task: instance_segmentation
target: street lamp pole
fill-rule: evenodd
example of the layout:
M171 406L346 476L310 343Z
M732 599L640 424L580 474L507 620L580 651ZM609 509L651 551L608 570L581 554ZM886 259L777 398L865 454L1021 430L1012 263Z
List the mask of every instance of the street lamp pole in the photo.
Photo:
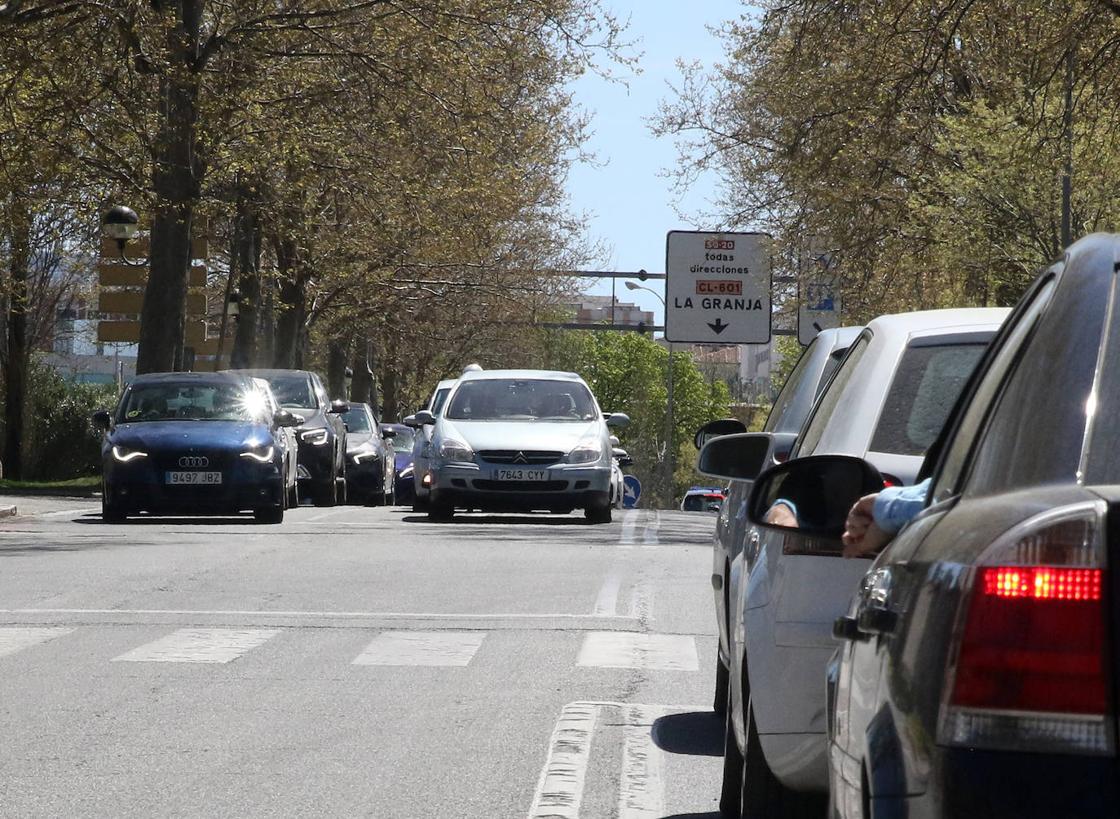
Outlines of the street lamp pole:
M675 469L675 453L673 444L674 416L674 347L671 341L666 340L668 352L667 393L666 421L664 430L665 442L664 473L665 497L668 507L672 508L674 499L673 484ZM624 281L625 287L630 290L643 290L653 294L660 300L663 306L667 308L664 296L649 288L630 281Z

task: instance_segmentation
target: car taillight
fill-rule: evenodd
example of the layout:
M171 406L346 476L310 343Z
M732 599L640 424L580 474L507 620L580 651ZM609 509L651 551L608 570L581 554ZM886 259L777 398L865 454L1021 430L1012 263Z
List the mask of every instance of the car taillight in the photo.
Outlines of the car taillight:
M882 473L884 488L888 488L898 486L903 486L904 482L900 479L888 473Z
M939 743L1013 750L1110 754L1115 748L1110 712L1104 553L1104 504L1092 502L1059 509L1035 517L1006 533L985 552L966 587L953 643L939 727Z

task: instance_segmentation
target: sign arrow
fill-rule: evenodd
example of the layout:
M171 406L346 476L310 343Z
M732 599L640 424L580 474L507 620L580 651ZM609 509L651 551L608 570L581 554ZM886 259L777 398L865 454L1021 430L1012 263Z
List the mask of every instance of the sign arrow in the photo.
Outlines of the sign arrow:
M731 325L722 323L722 317L717 317L716 322L714 323L708 323L708 325L718 336Z

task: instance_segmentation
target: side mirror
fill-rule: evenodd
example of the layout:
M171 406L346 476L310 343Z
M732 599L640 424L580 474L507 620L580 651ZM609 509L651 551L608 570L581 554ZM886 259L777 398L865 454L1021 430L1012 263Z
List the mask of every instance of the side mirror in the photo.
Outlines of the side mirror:
M881 474L874 466L857 457L836 455L822 455L802 458L769 469L756 479L748 505L748 518L753 525L798 531L811 536L838 539L843 532L847 515L853 504L863 496L882 490L884 484Z
M349 411L352 408L349 402L336 399L332 401L328 412L332 414L341 414Z
M427 410L420 410L413 417L417 426L426 426L433 425L437 422L434 414Z
M705 444L700 452L697 469L703 475L724 480L754 480L766 467L772 439L769 433L742 433L716 437Z
M628 415L624 413L611 413L606 418L606 425L610 428L614 428L621 429L627 427L630 423L630 419Z
M728 435L746 433L748 428L738 419L720 419L706 424L697 430L693 441L697 450L702 449L705 443L713 438Z
M304 423L304 418L294 414L287 410L281 409L274 413L273 418L274 424L278 427L296 427Z
M93 413L91 417L92 424L96 429L107 432L111 425L111 416L109 412L104 410L100 410Z
M404 425L414 429L420 426L416 419L415 415L410 415L405 417L402 422Z
M383 428L381 430L381 436L383 439L390 440L395 438L397 434L396 430L393 429Z
M632 458L627 455L619 458L618 461L620 468L625 468L631 466L634 462L633 458Z
M620 446L620 441L618 437L614 435L609 436L609 441L612 448L616 448Z

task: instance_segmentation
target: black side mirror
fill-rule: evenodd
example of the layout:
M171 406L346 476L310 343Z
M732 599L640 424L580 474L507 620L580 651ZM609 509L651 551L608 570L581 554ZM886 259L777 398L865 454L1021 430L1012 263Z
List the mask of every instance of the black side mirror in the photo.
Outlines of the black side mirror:
M772 439L769 433L745 433L720 436L709 441L703 446L698 461L698 471L705 476L726 480L754 480L766 467Z
M393 429L383 428L381 430L381 436L383 439L390 440L395 438L397 434L396 430Z
M417 426L424 426L433 425L437 422L434 414L427 410L421 410L413 416L415 422Z
M347 412L351 409L351 403L337 399L332 401L328 412L334 414L339 414Z
M93 413L91 417L92 424L96 429L107 432L111 425L111 416L109 412L104 410L100 410Z
M273 418L274 424L278 427L296 427L302 424L305 420L300 416L296 415L283 408L274 413Z
M848 513L857 500L866 495L880 491L884 485L882 476L874 466L856 456L822 455L802 458L769 469L756 479L748 505L748 517L751 523L758 526L798 531L810 536L838 539L843 532Z
M403 419L402 423L406 426L415 429L420 426L416 419L414 415L409 415Z
M713 438L728 435L746 433L748 428L738 419L721 419L707 423L696 431L694 442L697 450L702 449L705 443Z
M619 467L624 468L631 466L634 462L634 458L627 456L618 459Z

